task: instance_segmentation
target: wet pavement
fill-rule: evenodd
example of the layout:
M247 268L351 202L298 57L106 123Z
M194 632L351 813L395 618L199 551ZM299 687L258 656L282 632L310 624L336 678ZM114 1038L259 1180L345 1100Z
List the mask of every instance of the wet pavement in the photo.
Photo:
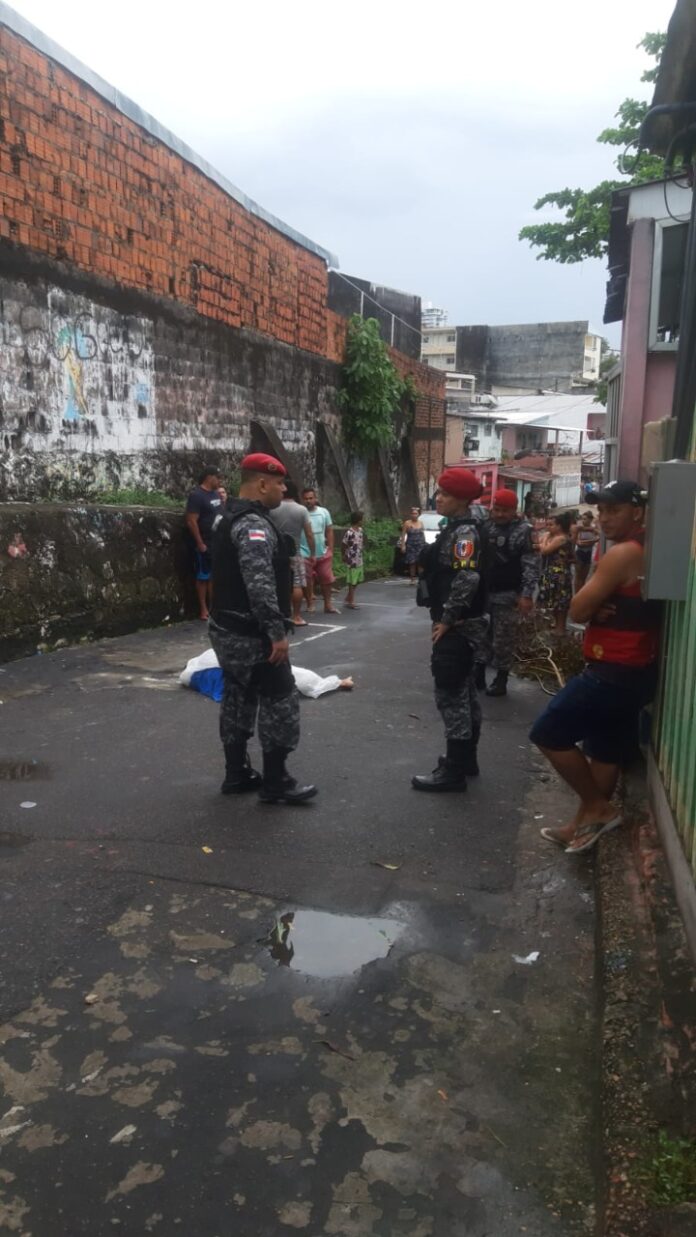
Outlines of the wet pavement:
M428 680L428 623L401 581L364 587L362 608L313 625L298 635L293 661L323 673L353 674L356 690L302 702L303 741L292 770L321 786L316 801L296 809L221 797L216 705L175 683L185 661L207 645L202 626L189 624L11 663L0 671L0 866L3 906L0 1049L0 1231L35 1237L154 1233L162 1237L267 1237L288 1233L391 1237L499 1237L593 1232L597 1111L592 877L588 860L572 863L538 837L539 825L561 819L569 804L526 741L529 724L546 699L535 687L516 681L508 700L486 700L480 776L466 795L427 797L410 791L410 775L431 768L443 744Z

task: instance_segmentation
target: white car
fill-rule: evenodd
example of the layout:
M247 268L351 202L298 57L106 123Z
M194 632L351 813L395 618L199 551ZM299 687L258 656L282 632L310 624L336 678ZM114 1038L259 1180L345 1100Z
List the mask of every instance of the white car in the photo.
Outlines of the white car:
M440 523L443 517L434 511L421 512L420 519L424 529L426 544L432 544L435 540L440 530ZM475 522L480 522L488 517L489 512L478 504L472 504L470 511Z

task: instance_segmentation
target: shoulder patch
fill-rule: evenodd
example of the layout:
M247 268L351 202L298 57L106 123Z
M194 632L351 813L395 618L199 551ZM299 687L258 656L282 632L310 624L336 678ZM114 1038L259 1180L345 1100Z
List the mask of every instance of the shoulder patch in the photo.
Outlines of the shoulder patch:
M248 537L250 541L266 541L267 537L266 531L262 529L250 529L248 533Z

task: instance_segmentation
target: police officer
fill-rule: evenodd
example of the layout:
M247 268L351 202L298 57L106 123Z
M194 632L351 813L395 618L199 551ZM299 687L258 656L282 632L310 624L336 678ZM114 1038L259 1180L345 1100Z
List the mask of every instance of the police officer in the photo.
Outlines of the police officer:
M242 462L239 498L230 500L214 531L212 547L213 593L209 629L212 644L222 669L224 684L219 728L225 753L226 775L221 788L226 795L258 790L260 800L270 803L301 803L317 794L315 785L300 786L287 772L284 761L299 743L299 700L289 661L289 646L291 582L290 559L295 550L293 541L277 530L268 513L280 505L285 489L286 468L276 459L264 453L249 454ZM255 730L257 711L259 737L263 753L263 776L252 770L247 753L247 742Z
M477 748L481 722L481 713L473 677L474 649L485 636L486 533L469 513L469 504L481 495L482 486L472 472L459 466L445 469L438 480L436 511L448 520L434 543L426 548L421 557L423 581L419 591L419 603L429 605L432 623L432 648L431 666L434 682L436 704L444 722L447 751L431 774L414 776L411 783L416 790L432 792L462 791L467 787L467 774L478 774Z
M498 697L507 695L507 682L514 656L519 619L532 613L539 574L539 555L534 551L531 524L518 516L516 493L503 487L494 493L487 531L490 548L490 558L488 610L490 618L487 654L496 672L493 682L485 691L488 696ZM485 688L485 663L481 669Z

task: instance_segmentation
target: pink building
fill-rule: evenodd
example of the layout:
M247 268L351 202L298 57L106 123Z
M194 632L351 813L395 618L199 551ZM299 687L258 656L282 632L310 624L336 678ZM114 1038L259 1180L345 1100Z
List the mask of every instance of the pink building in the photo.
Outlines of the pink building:
M659 424L671 417L679 328L681 288L692 191L681 182L669 180L618 190L612 200L609 258L610 275L604 322L622 321L621 361L610 374L607 407L605 474L608 478L619 475L647 479L647 467L654 458L668 458L667 425Z

